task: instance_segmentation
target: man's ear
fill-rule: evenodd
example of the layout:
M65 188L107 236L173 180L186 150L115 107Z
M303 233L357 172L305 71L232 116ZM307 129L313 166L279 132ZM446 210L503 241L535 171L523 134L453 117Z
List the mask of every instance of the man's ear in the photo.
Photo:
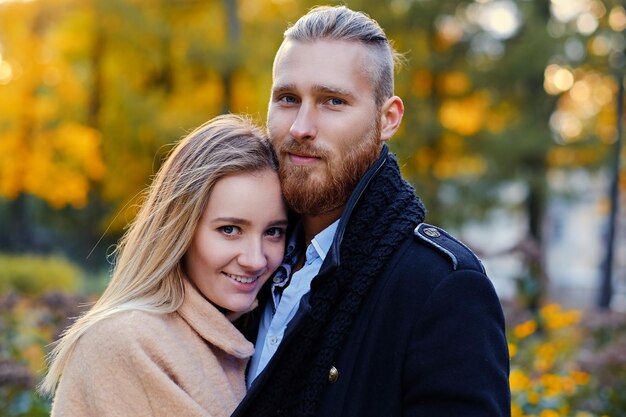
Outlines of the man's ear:
M404 112L404 106L402 100L397 96L392 96L386 100L381 109L381 141L388 141L395 133L398 129L402 120Z

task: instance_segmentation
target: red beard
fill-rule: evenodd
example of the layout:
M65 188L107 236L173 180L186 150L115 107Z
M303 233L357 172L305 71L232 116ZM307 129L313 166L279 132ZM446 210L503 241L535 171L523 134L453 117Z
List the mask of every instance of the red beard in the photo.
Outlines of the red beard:
M333 154L328 150L312 144L314 140L301 143L291 139L283 143L277 151L281 159L279 175L284 196L289 206L299 214L312 216L324 214L344 206L362 176L371 165L378 157L381 149L380 134L380 126L377 122L370 131L370 135L358 142L358 146L345 150L341 155ZM325 165L320 168L319 163L314 166L295 166L285 161L288 157L288 153L317 157ZM318 175L321 168L324 175Z

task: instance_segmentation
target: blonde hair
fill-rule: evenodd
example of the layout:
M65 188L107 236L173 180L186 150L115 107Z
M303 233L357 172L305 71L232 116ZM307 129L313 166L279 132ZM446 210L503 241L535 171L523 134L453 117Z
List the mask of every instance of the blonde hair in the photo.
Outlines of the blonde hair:
M119 242L114 253L116 259L110 283L94 306L65 331L48 356L49 370L39 388L43 394L52 394L78 340L94 324L120 311L135 310L165 313L176 311L183 302L183 269L181 260L190 246L196 227L209 199L210 193L217 181L231 173L252 172L268 169L277 170L276 157L264 133L246 117L233 115L223 115L212 119L196 129L176 144L146 191L146 199L134 221Z
M354 11L344 6L317 6L312 9L284 32L284 39L303 42L312 42L318 40L334 40L359 42L367 47L372 61L366 64L364 69L370 78L373 87L375 101L378 106L382 105L386 99L394 95L394 66L401 63L403 59L402 55L395 51L380 25L366 14L362 12Z

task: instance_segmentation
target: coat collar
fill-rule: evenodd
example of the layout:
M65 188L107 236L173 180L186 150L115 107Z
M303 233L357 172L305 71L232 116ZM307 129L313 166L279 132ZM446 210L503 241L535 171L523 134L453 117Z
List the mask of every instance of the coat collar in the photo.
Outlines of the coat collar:
M330 249L322 266L319 274L322 275L326 272L336 268L340 265L341 258L340 255L340 247L349 220L355 207L372 180L386 163L389 155L388 145L384 144L379 157L369 168L358 182L343 211Z
M184 293L184 299L183 303L177 312L188 324L191 328L195 331L206 341L222 350L228 354L241 359L249 358L254 352L254 347L232 323L230 320L211 303L203 297L191 282L187 278L183 279Z

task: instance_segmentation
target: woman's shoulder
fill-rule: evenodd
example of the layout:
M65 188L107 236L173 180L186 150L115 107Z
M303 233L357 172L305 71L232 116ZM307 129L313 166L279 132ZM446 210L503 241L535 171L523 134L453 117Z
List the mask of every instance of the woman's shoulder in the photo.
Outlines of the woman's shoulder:
M167 332L171 325L172 315L165 313L154 313L138 310L127 310L113 313L109 316L99 320L89 327L78 341L75 350L79 356L98 356L104 354L110 358L117 354L128 355L131 351L154 340L157 335Z
M159 329L164 327L168 327L172 318L170 313L163 313L151 312L135 309L114 312L109 316L100 320L92 326L93 331L97 333L103 332L108 334L131 335Z

